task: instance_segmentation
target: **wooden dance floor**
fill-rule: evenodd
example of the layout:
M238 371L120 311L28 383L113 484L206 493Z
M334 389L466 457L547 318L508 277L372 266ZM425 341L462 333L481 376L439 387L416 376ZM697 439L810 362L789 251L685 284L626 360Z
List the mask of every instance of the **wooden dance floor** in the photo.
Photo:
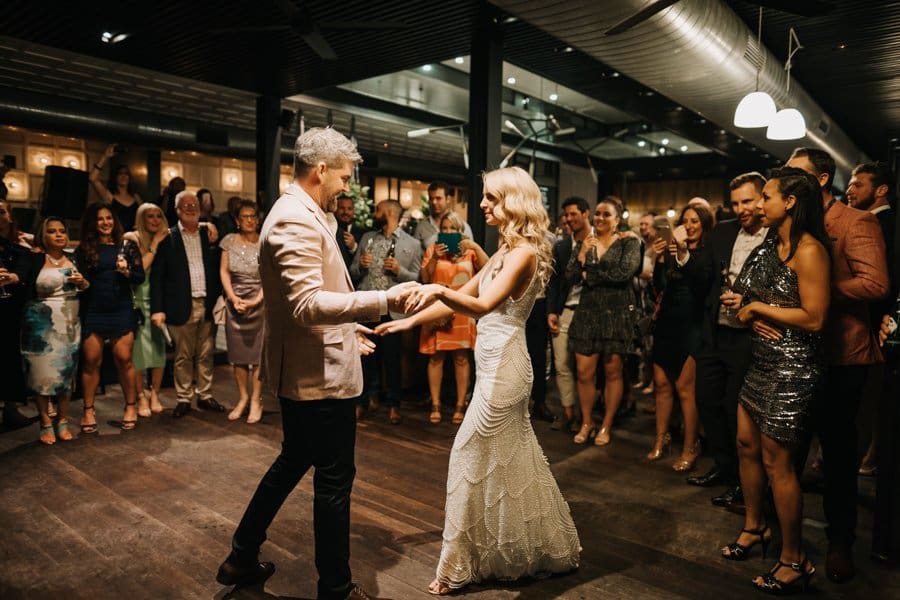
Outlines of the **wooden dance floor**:
M121 418L121 397L117 387L96 402L102 434L46 447L37 442L37 426L0 435L0 598L83 598L135 600L145 598L314 598L316 576L313 559L311 475L303 479L272 525L261 559L275 561L278 570L263 588L232 591L214 582L216 569L228 552L231 535L257 483L278 452L281 436L277 403L267 397L265 421L258 425L227 421L225 414L194 411L179 421L168 412L141 421L134 432L121 432L106 421ZM642 461L653 439L653 417L639 412L616 430L610 447L574 446L571 439L540 421L534 425L561 489L569 503L584 547L580 570L562 577L509 584L488 582L467 588L462 596L480 599L761 598L749 581L771 565L773 558L763 560L757 547L748 562L728 562L718 557L720 546L735 539L743 518L711 506L708 499L722 488L704 489L689 486L669 468L672 458L650 465ZM352 506L352 567L355 580L374 595L398 599L426 598L440 549L446 467L455 429L448 409L440 426L427 424L427 409L411 402L404 405L405 422L398 426L389 425L385 408L359 423L356 476ZM900 598L900 573L869 561L873 512L861 502L859 539L855 547L858 575L850 585L837 586L825 578L821 495L806 494L806 546L819 571L814 580L814 596L821 598ZM227 367L216 368L216 398L230 407L236 400L236 389ZM871 479L860 482L864 495L873 495ZM173 405L173 390L164 389L164 403ZM705 457L698 467L705 471L711 464Z

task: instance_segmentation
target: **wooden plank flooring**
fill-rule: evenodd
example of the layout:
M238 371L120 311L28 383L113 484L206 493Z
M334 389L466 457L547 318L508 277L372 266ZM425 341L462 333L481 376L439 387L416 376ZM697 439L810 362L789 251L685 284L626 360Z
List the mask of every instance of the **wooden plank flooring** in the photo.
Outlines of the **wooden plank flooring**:
M178 421L168 413L141 420L135 432L121 432L106 421L121 417L121 395L113 387L97 403L101 435L46 447L37 443L37 426L0 435L0 599L22 598L314 598L316 577L313 561L311 476L304 479L284 506L270 530L261 558L276 561L277 571L264 588L232 592L213 581L217 567L228 551L231 535L258 481L278 452L281 436L277 402L267 397L265 421L258 425L227 421L225 415L195 411ZM708 499L716 492L688 486L668 468L672 459L649 465L642 460L652 442L653 418L641 414L622 423L608 448L575 447L567 436L536 422L536 431L574 516L584 548L579 571L547 580L471 586L462 596L481 599L706 598L758 598L748 581L771 564L757 553L744 564L718 559L718 547L732 540L742 525L742 518L711 506ZM385 409L359 422L357 452L357 476L353 494L351 538L353 578L374 595L398 599L425 598L440 550L446 468L455 429L447 413L439 426L427 424L427 410L411 402L404 405L405 423L391 427ZM870 498L861 500L859 539L855 547L858 576L850 585L838 586L825 579L821 495L806 493L806 548L820 571L814 580L817 598L900 597L900 572L869 562L872 521ZM237 400L228 367L216 368L216 397L228 406ZM872 480L860 480L864 496L873 494ZM164 390L164 403L173 404L172 389ZM702 459L699 468L709 468L709 459Z

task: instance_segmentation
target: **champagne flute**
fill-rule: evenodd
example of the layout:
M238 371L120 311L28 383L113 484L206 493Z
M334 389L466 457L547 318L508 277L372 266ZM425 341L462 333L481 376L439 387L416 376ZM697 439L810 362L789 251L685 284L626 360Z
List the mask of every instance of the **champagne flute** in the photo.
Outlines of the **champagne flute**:
M2 283L4 284L0 284L0 298L9 298L13 296L6 288L6 283ZM7 269L7 262L0 256L0 268ZM8 275L3 278L5 282Z

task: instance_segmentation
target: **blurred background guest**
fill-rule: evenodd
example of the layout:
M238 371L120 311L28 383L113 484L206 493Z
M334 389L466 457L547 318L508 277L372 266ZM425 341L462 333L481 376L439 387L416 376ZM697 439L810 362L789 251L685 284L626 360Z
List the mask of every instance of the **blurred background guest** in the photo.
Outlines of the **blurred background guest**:
M67 441L73 439L68 423L69 399L72 391L81 341L78 292L87 288L88 283L65 252L69 240L65 224L61 218L48 217L42 223L35 237L35 243L43 252L32 255L34 280L27 283L32 298L26 303L22 321L21 348L28 395L35 397L40 419L40 442L50 445L58 440ZM49 404L51 397L56 401L57 419L55 425L49 413Z
M576 356L577 388L582 414L582 426L574 438L574 443L583 444L593 437L596 445L609 445L611 427L624 391L623 356L633 351L634 326L637 318L631 280L639 268L641 260L640 243L636 236L623 234L617 231L621 219L622 205L618 197L608 196L599 202L594 214L594 234L586 237L577 254L573 253L566 270L566 277L571 284L582 282L581 296L569 329L569 343ZM603 421L598 431L592 416L593 407L597 396L596 384L597 368L602 355L605 379L604 393L605 412Z
M456 382L456 403L452 420L454 424L460 424L464 418L465 402L470 376L469 351L474 348L476 331L474 318L459 314L455 314L444 320L423 325L420 335L419 352L429 356L427 375L432 407L429 419L430 423L439 423L441 419L441 403L440 398L444 365L448 353L452 355ZM461 238L456 248L450 248L444 243L436 242L427 247L422 263L421 279L424 284L435 283L456 290L470 280L487 262L488 256L478 244L467 238ZM445 214L440 223L440 233L463 235L465 223L456 213L451 211Z
M256 203L245 199L240 203L238 211L239 233L226 235L221 242L220 274L223 292L227 301L225 328L228 358L232 366L239 393L238 403L228 415L229 420L239 420L249 404L248 423L258 423L262 416L262 387L259 370L264 326L263 295L259 273L258 253L259 249L258 214Z
M344 259L345 263L349 269L360 240L366 230L360 227L354 223L354 209L353 198L346 197L339 197L337 201L337 208L335 214L338 226L336 237Z
M230 196L227 201L227 210L219 215L218 219L219 233L222 238L231 233L235 233L239 232L238 215L239 206L243 200L240 196Z
M137 244L145 274L144 280L133 288L135 308L140 310L142 317L138 326L133 349L133 360L135 372L134 384L138 401L138 414L142 417L148 417L164 410L159 398L161 384L166 361L165 339L162 331L150 323L150 275L158 246L169 235L168 224L161 208L154 204L146 203L139 206L136 217L136 230L125 234L123 238ZM149 394L145 393L148 371L150 378Z
M200 203L200 221L204 223L212 223L218 232L220 222L219 217L215 215L215 205L213 196L211 191L205 188L202 188L197 191L197 197Z
M131 286L141 284L145 277L140 252L136 243L124 241L122 227L109 204L96 202L86 208L81 225L81 241L76 253L76 265L91 285L81 299L83 361L82 383L84 398L84 413L81 424L83 433L96 433L95 393L99 386L104 344L110 343L125 402L125 409L121 424L122 430L132 430L137 424L137 415L132 352L137 324Z
M706 289L685 278L677 267L675 256L679 249L688 250L694 260L700 260L704 251L704 240L714 226L712 216L702 204L696 203L681 210L676 229L670 235L658 237L654 242L653 250L656 260L653 276L653 287L660 298L654 333L653 366L656 409L656 440L653 448L647 456L648 461L657 461L668 451L671 441L670 426L675 391L679 397L684 426L684 441L681 456L672 466L675 471L684 472L693 468L699 455L699 420L695 398L696 363L694 358L700 348Z
M186 181L181 177L173 177L168 183L161 193L158 204L162 209L168 223L177 223L178 219L175 204L175 199L178 194L186 190Z
M29 280L29 275L32 265L28 248L24 245L10 207L5 198L0 198L0 328L0 378L2 378L4 391L3 400L2 422L5 428L20 428L30 424L31 420L19 412L19 404L27 403L20 350L20 328L23 308L27 295L21 284Z
M123 164L113 169L111 164L108 180L105 186L100 180L102 170L106 162L111 160L121 148L114 144L108 146L102 156L90 171L89 180L103 202L109 204L121 224L124 232L130 231L134 228L138 206L141 202L140 196L136 193L128 167Z

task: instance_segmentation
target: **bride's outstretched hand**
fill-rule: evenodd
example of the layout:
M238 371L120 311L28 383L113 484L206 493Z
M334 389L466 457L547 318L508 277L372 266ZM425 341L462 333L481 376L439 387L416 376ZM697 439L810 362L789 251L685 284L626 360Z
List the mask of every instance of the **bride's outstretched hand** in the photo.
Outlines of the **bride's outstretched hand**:
M416 282L405 282L392 287L387 290L387 297L389 310L393 312L408 312L403 308L410 293L421 286Z
M375 335L382 336L410 329L412 326L412 322L410 318L405 318L403 319L393 320L381 323L375 327L374 332Z
M440 299L440 295L447 289L445 287L437 284L429 284L420 286L412 291L407 295L404 307L404 312L409 313L414 313L422 310Z

